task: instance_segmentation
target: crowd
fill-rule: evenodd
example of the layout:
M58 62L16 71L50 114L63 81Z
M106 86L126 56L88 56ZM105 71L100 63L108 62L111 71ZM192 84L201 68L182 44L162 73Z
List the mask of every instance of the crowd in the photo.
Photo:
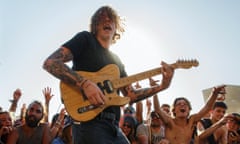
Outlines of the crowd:
M60 112L54 115L51 121L49 121L49 115L48 117L49 109L49 103L53 95L51 92L51 88L47 87L42 90L45 99L44 104L40 101L36 100L32 102L26 107L24 103L20 109L20 116L15 116L18 104L19 99L21 98L22 94L20 89L16 89L13 94L13 99L10 101L11 103L9 110L3 110L1 107L0 116L0 136L1 138L0 143L3 144L51 144L72 144L72 140L71 129L72 120L63 107Z
M141 101L137 102L135 106L131 105L122 107L122 115L119 122L119 126L126 137L131 144L177 144L182 141L194 144L240 144L240 114L236 112L227 113L227 104L217 96L225 90L225 86L217 86L219 87L214 87L207 103L198 113L190 115L191 107L190 101L184 97L179 97L175 99L172 106L165 103L160 106L160 102L157 95L153 96L152 101L150 99L146 99L146 104ZM18 108L18 102L22 95L20 89L16 89L13 94L13 98L10 105L9 110L5 110L1 109L0 114L0 130L1 144L38 144L73 144L72 125L74 122L63 107L60 112L54 115L50 122L48 117L49 103L53 95L51 92L51 88L48 87L43 89L43 94L45 98L44 105L39 101L34 101L27 106L27 108L25 103L20 109L20 116L14 116L14 114ZM158 84L154 80L150 78L150 84L153 85ZM145 104L147 110L146 114L143 114L143 107ZM140 86L137 82L135 88L140 88ZM154 108L152 111L152 102Z
M240 117L239 112L227 113L227 105L222 97L226 94L225 85L214 86L205 105L200 109L198 113L191 114L191 102L185 97L176 97L172 105L164 103L160 105L157 93L161 92L169 87L174 74L174 68L165 62L161 62L161 71L162 79L160 83L149 76L149 87L143 88L137 82L134 88L130 82L126 80L121 83L128 83L119 87L117 82L113 83L108 81L118 77L125 79L128 75L123 64L118 56L108 49L109 47L119 39L124 30L120 17L115 10L108 6L103 6L97 10L91 18L90 31L82 31L77 34L49 56L43 63L43 68L51 74L73 89L79 94L75 97L74 92L68 97L74 107L79 103L78 99L81 98L83 102L81 106L76 110L78 114L92 110L95 115L95 109L101 111L93 118L86 121L78 121L64 108L53 116L52 120L49 120L49 105L53 96L51 88L47 87L42 90L45 99L44 104L36 100L28 104L24 104L20 109L21 113L17 120L14 114L18 107L18 102L22 95L20 88L14 91L9 110L0 110L0 144L113 144L214 144L240 144ZM129 104L124 106L117 100L119 91ZM114 104L104 108L111 100L116 102ZM72 61L73 65L71 69L66 63ZM146 114L143 113L143 106L148 110ZM146 105L142 102L146 98Z

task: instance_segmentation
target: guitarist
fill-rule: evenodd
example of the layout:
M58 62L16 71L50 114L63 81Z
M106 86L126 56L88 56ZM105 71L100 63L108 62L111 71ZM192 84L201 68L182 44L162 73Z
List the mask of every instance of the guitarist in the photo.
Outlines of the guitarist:
M96 72L108 64L116 64L120 71L120 77L125 77L128 75L125 71L124 66L119 57L109 50L111 44L115 43L117 39L120 39L121 35L124 31L123 24L119 16L114 9L108 6L101 6L94 14L91 19L90 27L90 31L83 31L78 33L71 39L65 43L57 50L48 57L43 64L43 68L51 74L60 80L71 85L79 88L79 91L82 91L91 104L98 106L103 105L106 99L103 93L97 85L83 76L79 75L76 71ZM74 144L101 144L106 143L125 144L129 143L119 130L118 123L120 116L120 106L110 106L93 119L89 121L73 125L73 138ZM149 88L139 89L136 90L131 86L122 87L120 90L124 96L130 97L132 103L153 95L169 87L174 71L172 67L162 61L162 82L160 85ZM64 63L72 61L73 66L70 68Z

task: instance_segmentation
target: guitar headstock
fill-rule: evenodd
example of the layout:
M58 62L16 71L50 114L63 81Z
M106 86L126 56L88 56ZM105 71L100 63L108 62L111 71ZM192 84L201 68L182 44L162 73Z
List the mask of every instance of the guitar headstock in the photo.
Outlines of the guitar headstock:
M199 63L196 59L192 60L177 60L176 63L173 64L173 67L176 68L182 68L187 69L192 67L196 67L200 64Z

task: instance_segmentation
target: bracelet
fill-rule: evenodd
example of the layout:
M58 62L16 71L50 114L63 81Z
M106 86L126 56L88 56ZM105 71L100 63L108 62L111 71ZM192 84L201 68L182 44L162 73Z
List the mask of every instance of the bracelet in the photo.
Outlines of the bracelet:
M55 129L58 131L59 131L59 127L53 126L52 130Z
M61 126L61 122L62 121L58 120L54 123L57 125Z
M62 126L58 125L54 125L53 128L56 128L58 129Z
M86 81L87 83L88 79L84 79L83 82L80 83L80 87L82 88Z

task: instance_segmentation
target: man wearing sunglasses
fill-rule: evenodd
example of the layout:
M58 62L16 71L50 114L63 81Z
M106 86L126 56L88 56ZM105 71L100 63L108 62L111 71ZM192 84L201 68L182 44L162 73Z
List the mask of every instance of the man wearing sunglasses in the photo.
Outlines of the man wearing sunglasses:
M159 114L154 111L152 111L150 115L150 124L141 124L137 129L137 133L136 133L138 140L139 143L142 144L168 144L169 142L165 138L164 125L163 127L162 121L159 115Z

